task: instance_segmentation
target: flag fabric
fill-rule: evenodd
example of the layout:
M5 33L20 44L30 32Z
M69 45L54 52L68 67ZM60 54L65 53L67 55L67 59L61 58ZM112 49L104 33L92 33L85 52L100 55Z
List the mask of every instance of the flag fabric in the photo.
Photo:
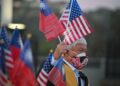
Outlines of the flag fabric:
M0 35L3 40L4 43L3 44L5 55L5 62L7 71L12 68L13 68L13 61L12 56L9 45L10 43L7 33L6 28L4 26L2 29L1 27L1 31Z
M2 86L6 86L8 83L8 78L6 72L6 64L5 66L6 63L4 48L8 47L9 43L8 45L9 41L8 38L6 36L6 29L3 27L2 26L0 33L0 82Z
M19 57L20 53L23 48L23 44L19 30L16 28L13 33L13 34L10 44L10 49L13 56L14 63Z
M8 79L6 75L0 70L0 86L7 86L8 82Z
M52 11L48 5L45 0L40 0L40 8L41 6L40 11L40 31L44 33L47 40L50 41L57 37L58 37L58 35L62 34L65 30L61 24L56 16Z
M34 74L34 69L32 56L32 52L30 46L30 41L28 40L26 40L24 44L24 46L20 54L20 58L17 59L15 63L15 67L16 66L14 70L14 76L15 74L14 78L15 82L14 83L15 86L35 86L36 84L36 82Z
M57 63L52 69L49 73L49 75L48 80L52 82L55 86L66 86L65 83L65 75L64 75L62 70L64 62L62 58L60 58Z
M12 54L9 48L5 48L7 49L4 49L5 55L5 61L6 67L8 72L12 70L14 67L14 62L12 56Z
M8 82L8 77L6 76L5 63L4 53L3 46L0 45L0 83L2 86L6 86Z
M37 80L38 86L46 86L48 79L48 73L50 72L51 68L52 68L51 63L52 54L50 54L44 63L42 68L37 78Z
M17 85L16 84L17 79L15 78L16 76L15 71L16 73L15 69L17 68L16 63L20 56L20 53L23 48L23 44L21 38L21 36L19 30L16 28L13 32L12 38L10 43L10 47L8 51L8 52L7 51L6 49L6 53L7 53L9 54L6 54L6 56L10 56L12 61L13 61L13 67L9 72L10 79L12 83L14 86L19 86ZM12 52L9 52L10 51Z
M7 32L5 27L3 27L2 26L0 35L4 42L4 45L2 46L6 47L4 48L9 47L10 42L8 37Z
M33 58L32 51L30 45L31 47L30 41L27 39L24 44L24 47L20 55L20 59L33 71L34 71Z
M77 1L75 0L71 0L70 2L63 13L60 19L60 21L64 27L65 29L66 27L66 31L64 33L65 38L64 41L66 44L70 44L82 37L87 35L91 33L93 31L88 23L86 19L83 15L83 13Z
M5 62L5 67L7 72L7 76L9 77L4 76L4 80L2 81L6 82L7 85L3 85L6 86L8 85L10 81L7 80L11 80L11 75L13 74L12 70L13 72L14 64L11 51L10 50L10 42L8 36L7 31L5 27L4 27L0 29L2 30L1 31L0 36L3 41L3 44L2 44L4 52ZM1 71L1 73L2 73L2 72Z

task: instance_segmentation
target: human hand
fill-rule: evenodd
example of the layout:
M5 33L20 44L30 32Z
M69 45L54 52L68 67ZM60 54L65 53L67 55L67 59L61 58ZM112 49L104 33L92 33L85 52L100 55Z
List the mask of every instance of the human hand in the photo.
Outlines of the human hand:
M64 44L66 43L60 42L62 43L58 44L53 55L55 57L53 58L57 60L60 56L66 52L66 46L68 46Z

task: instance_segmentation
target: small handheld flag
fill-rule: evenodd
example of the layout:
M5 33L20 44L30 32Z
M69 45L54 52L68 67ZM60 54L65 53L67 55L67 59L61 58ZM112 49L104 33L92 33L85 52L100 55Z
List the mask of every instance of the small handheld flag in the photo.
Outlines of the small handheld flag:
M3 46L0 45L0 84L2 84L2 86L6 86L8 82L8 79L5 72L6 72L5 67L5 59L4 55L5 57L4 53Z
M64 33L64 37L65 35L64 41L66 44L70 44L82 37L87 35L91 33L92 31L92 30L90 26L87 21L83 15L83 13L79 5L76 0L71 0L67 7L63 13L60 19L60 21L64 27L65 29L66 27L66 31Z
M15 86L35 86L36 82L34 74L34 69L32 56L32 52L30 46L30 41L27 39L24 44L24 46L20 53L20 55L18 59L16 60L15 65L14 71L13 74L14 72L14 77L13 78Z
M51 60L52 54L50 54L47 59L46 59L40 72L37 78L37 80L38 86L46 86L47 84L48 78L48 74L50 71L52 67L51 64Z
M40 31L43 32L47 40L50 41L57 37L58 37L58 35L62 34L65 30L61 24L56 16L52 11L48 5L45 0L40 0L40 8L41 6L40 11Z

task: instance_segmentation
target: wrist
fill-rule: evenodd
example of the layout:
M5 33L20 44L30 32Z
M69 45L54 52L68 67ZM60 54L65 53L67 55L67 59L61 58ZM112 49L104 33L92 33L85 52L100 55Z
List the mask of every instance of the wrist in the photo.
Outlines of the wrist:
M60 57L60 53L56 50L55 51L53 54L55 60L56 60Z

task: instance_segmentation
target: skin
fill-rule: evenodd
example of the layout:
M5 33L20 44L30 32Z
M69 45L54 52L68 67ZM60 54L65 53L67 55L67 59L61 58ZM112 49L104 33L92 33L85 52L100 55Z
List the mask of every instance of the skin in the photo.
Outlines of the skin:
M62 55L63 58L71 64L71 59L75 57L76 55L80 53L88 51L87 50L87 46L83 44L79 43L77 44L69 50L66 49L67 45L63 44L65 43L61 43L59 44L58 44L56 49L53 55L54 55L54 57L56 60Z

